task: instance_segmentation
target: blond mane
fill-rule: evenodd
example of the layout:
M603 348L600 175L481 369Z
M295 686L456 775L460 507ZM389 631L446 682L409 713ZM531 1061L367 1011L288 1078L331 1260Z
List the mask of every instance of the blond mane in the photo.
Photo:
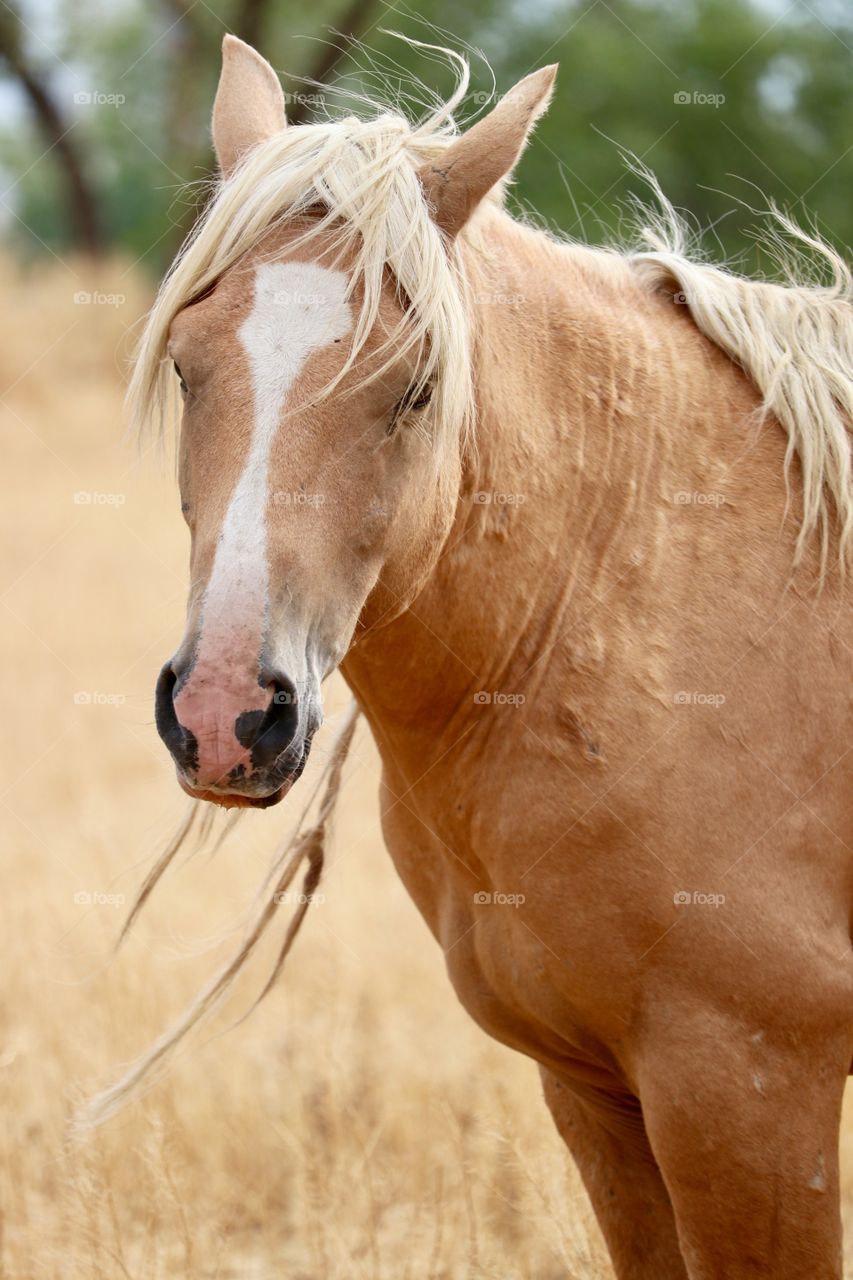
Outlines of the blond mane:
M785 475L789 504L792 499L791 468L798 459L801 480L800 517L794 564L800 561L812 536L817 534L820 551L820 580L824 580L834 541L840 570L843 574L853 551L853 274L845 260L818 236L807 233L788 216L771 207L766 242L774 252L787 284L746 278L691 256L689 229L662 192L654 176L639 165L640 176L651 185L657 204L641 233L643 248L630 253L628 258L647 286L674 294L688 308L698 328L744 370L762 396L761 414L774 416L787 435ZM826 282L804 282L809 260Z

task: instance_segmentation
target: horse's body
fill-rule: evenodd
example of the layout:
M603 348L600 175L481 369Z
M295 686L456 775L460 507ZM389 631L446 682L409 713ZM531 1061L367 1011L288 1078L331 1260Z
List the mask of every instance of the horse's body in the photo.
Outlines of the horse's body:
M342 667L372 725L384 761L384 833L399 873L443 948L459 1000L488 1032L543 1064L548 1103L583 1173L621 1275L654 1279L682 1274L663 1177L672 1189L690 1276L835 1276L837 1130L842 1089L853 1047L851 700L853 677L849 601L827 591L817 602L788 587L793 547L784 536L783 435L771 422L756 441L749 424L757 393L731 362L698 333L686 310L641 288L629 268L599 254L564 250L490 212L481 233L494 252L478 261L483 292L516 300L482 309L476 379L490 391L478 436L480 457L465 478L457 519L435 571L410 610L354 648ZM510 901L478 902L482 892Z
M401 122L355 127L353 151L344 125L282 142L278 82L258 56L231 41L213 124L223 171L235 175L154 311L139 376L145 401L168 347L186 383L181 482L193 536L193 591L186 640L161 677L157 719L188 791L227 803L274 803L300 773L316 721L319 677L339 663L371 725L384 762L383 830L398 870L441 946L459 999L486 1031L538 1061L556 1123L579 1164L621 1280L839 1279L841 1272L837 1149L840 1103L853 1048L850 593L828 549L849 539L852 506L845 418L853 390L840 350L850 350L849 293L794 299L778 287L716 281L673 254L620 255L561 245L512 221L486 193L512 166L551 82L546 72L530 78L457 142L412 141ZM296 180L315 142L324 179L273 231L254 193ZM467 439L451 412L469 352L476 425ZM455 252L465 280L463 330L443 258ZM400 318L421 328L417 342L397 349ZM273 504L272 492L322 497L319 502ZM369 319L351 338L349 300ZM363 207L387 189L389 216Z

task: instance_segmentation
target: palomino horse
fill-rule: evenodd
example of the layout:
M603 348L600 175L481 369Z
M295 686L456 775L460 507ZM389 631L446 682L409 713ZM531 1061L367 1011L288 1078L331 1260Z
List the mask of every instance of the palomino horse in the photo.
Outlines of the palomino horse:
M790 226L831 271L826 287L750 282L686 256L679 221L666 203L641 252L613 252L562 243L504 212L500 192L553 88L553 67L528 76L461 137L450 117L467 88L466 68L450 103L416 127L390 111L287 129L279 80L259 54L228 36L212 128L223 179L214 202L162 288L144 335L132 395L140 414L163 406L170 379L184 394L179 483L192 539L190 604L185 638L157 686L157 723L188 793L224 805L273 805L299 776L320 718L320 681L339 665L371 727L384 763L383 832L398 871L442 948L459 999L483 1028L540 1063L546 1100L582 1174L619 1278L840 1278L839 1107L853 1052L851 799L853 651L844 567L853 541L850 422L853 409L853 281L834 253Z

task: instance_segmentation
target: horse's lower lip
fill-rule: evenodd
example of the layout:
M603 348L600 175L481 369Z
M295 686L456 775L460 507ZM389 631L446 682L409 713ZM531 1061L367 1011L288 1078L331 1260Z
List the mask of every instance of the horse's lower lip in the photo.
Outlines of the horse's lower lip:
M276 791L264 796L252 796L238 793L192 787L178 771L178 780L181 787L191 798L216 804L226 809L249 807L262 809L273 806L282 800L290 788L290 782L283 783Z
M279 761L277 770L268 772L265 781L270 789L265 792L263 775L257 774L249 782L250 790L229 789L225 787L196 787L189 781L180 765L176 763L176 771L179 784L186 794L195 799L218 805L225 808L253 808L262 809L276 805L284 798L301 775L307 763L313 731L303 741L301 752L297 761L284 757Z

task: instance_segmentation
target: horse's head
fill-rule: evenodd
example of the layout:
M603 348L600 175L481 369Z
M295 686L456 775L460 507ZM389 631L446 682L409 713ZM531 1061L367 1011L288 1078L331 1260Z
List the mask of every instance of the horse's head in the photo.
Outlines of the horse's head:
M224 182L198 234L168 278L148 325L136 378L136 395L151 400L168 359L184 399L180 451L180 498L192 538L190 603L184 642L161 672L156 695L157 726L188 793L225 804L271 805L302 771L321 714L320 685L364 628L377 627L407 607L434 563L452 522L459 486L464 425L471 403L469 328L455 237L483 197L509 171L551 87L551 69L532 75L461 139L415 133L397 116L286 129L281 89L273 70L253 50L228 36L214 114L214 140Z

